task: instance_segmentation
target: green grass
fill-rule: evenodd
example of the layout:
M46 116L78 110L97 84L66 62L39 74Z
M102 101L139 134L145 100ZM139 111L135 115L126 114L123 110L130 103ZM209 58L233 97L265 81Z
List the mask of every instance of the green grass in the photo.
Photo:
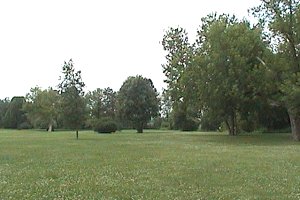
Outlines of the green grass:
M300 199L300 144L292 141L289 134L265 134L245 135L233 137L218 133L188 133L161 131L147 132L143 134L136 134L130 131L109 135L105 134L101 135L90 132L81 132L77 141L73 132L62 132L48 133L40 131L22 131L0 130L0 199L126 199Z

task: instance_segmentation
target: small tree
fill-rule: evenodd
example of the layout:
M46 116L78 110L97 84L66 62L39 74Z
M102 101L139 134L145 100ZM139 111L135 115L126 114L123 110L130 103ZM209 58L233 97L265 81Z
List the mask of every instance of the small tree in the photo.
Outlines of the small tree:
M62 74L63 72L63 77L60 77L61 82L58 86L59 90L59 94L61 95L60 103L61 109L61 113L65 126L74 130L76 130L76 139L78 139L78 132L84 120L85 110L84 92L83 89L85 85L81 77L81 71L75 71L74 65L72 59L70 59L69 62L64 62L63 69Z
M142 133L144 128L146 124L150 121L151 117L154 117L158 115L159 107L159 102L157 97L158 95L156 90L151 80L140 76L130 77L125 81L120 89L118 96L118 107L119 115L122 121L127 121L131 123L136 128L138 133Z

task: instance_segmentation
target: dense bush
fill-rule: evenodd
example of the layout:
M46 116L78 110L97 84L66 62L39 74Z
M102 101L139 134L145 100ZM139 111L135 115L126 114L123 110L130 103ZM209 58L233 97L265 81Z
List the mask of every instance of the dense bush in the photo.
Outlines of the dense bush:
M100 133L112 133L117 131L118 127L117 128L117 123L114 121L108 118L102 118L104 119L100 119L96 121L95 120L94 127L94 131Z
M176 112L175 112L173 116L173 123L172 128L183 131L194 131L198 130L199 126L199 121L194 117L190 116L189 117L187 113L181 110L180 110Z
M188 117L188 119L187 117L182 125L181 130L184 131L197 131L199 127L199 123L198 120L190 117Z
M33 128L31 124L28 122L24 122L22 123L17 127L19 130L26 129L32 129Z

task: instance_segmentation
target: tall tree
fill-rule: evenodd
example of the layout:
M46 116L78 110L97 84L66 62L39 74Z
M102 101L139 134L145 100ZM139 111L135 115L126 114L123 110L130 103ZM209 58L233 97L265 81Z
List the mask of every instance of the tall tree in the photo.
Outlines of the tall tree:
M26 102L23 107L27 114L27 116L31 123L35 126L44 125L48 126L47 131L51 132L58 116L58 111L59 96L58 92L50 88L46 90L41 90L39 87L31 88L30 93L29 92L26 96Z
M167 53L166 58L167 64L162 65L164 73L166 77L165 83L166 82L168 86L167 89L167 93L171 98L172 102L176 104L182 99L182 91L183 89L180 81L185 70L191 63L194 57L194 50L193 45L190 44L187 33L184 28L171 28L164 34L162 42L163 48Z
M81 77L81 71L75 71L74 65L72 59L70 59L69 62L64 62L62 69L63 77L60 77L61 82L58 86L61 97L60 103L61 113L64 122L64 126L76 130L76 139L78 139L78 134L79 130L82 126L84 120L86 108L84 98L84 93L83 89L85 85Z
M195 115L197 113L197 109L195 109L194 105L186 94L190 94L190 92L183 79L185 72L192 66L193 60L195 57L195 50L194 45L189 43L188 35L186 31L182 28L170 28L165 34L162 41L163 49L167 52L166 59L166 64L162 65L164 73L166 77L167 89L164 91L165 99L169 98L171 100L172 112L173 128L177 129L188 130L186 125L190 123L188 122L194 121ZM178 120L181 123L177 123Z
M290 120L293 138L298 141L300 141L300 75L300 59L299 55L300 49L300 5L299 0L261 0L261 5L253 9L253 14L260 19L261 25L265 26L267 29L266 35L269 35L269 41L270 43L277 61L276 65L280 66L281 70L279 82L280 86L280 90L279 93L282 94L279 102L282 102L287 108ZM274 65L272 67L272 63L267 63L273 71Z
M118 94L118 111L121 119L127 121L131 122L137 130L138 133L142 133L146 123L150 121L152 117L156 117L158 115L159 107L158 95L156 90L151 80L140 76L134 77L128 77L126 81L123 84Z
M261 31L259 28L251 27L249 22L245 21L239 21L233 16L223 15L219 16L215 15L210 15L202 19L202 26L198 33L198 54L196 59L199 64L196 65L195 74L199 76L198 84L200 88L198 89L200 98L202 102L204 110L208 110L213 113L216 117L220 117L226 123L230 135L236 135L238 132L238 117L240 117L243 108L255 103L256 97L260 96L263 92L265 67L260 60L264 55L266 48L261 38Z

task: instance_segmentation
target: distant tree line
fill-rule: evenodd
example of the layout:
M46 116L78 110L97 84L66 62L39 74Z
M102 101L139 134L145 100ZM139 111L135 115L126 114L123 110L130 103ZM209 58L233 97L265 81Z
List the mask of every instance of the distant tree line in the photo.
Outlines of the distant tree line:
M191 44L186 31L182 28L171 28L165 32L161 43L166 53L166 63L162 65L167 87L160 96L154 86L151 80L141 76L127 77L119 91L114 91L110 88L98 89L84 93L84 83L81 78L81 71L76 71L72 60L64 63L59 85L56 89L51 88L44 90L37 87L30 90L26 97L15 97L10 100L6 99L0 101L0 126L6 128L44 128L51 131L55 128L66 128L75 130L78 139L78 130L86 128L93 129L99 132L110 132L124 128L134 128L139 132L148 127L155 128L164 128L188 131L201 129L207 131L228 130L229 135L236 135L242 132L291 130L294 140L300 140L300 61L299 57L300 47L300 6L298 0L276 0L268 1L262 0L260 6L250 9L259 22L253 26L247 19L239 20L235 16L211 14L202 18L196 41Z
M116 92L109 88L101 89L99 88L93 91L90 91L85 94L83 89L85 85L81 77L81 71L76 71L72 60L63 63L62 72L63 76L60 77L60 82L56 89L50 88L44 90L38 87L33 87L25 97L14 97L10 100L6 99L0 101L0 127L5 128L21 129L38 128L46 129L50 132L57 128L71 129L76 131L76 138L78 139L78 131L81 129L93 129L98 132L109 133L124 128L135 128L137 132L142 133L144 128L147 128L147 123L152 119L158 116L159 112L159 105L158 94L151 80L141 76L129 77L124 82L119 92Z
M300 62L299 58L300 44L300 10L299 1L293 0L288 1L278 0L267 1L263 0L259 6L251 9L253 15L259 19L258 23L253 25L245 19L239 20L235 16L211 14L203 18L194 43L190 43L187 32L182 28L170 28L164 35L162 42L163 47L166 52L166 62L163 66L167 87L163 94L164 112L171 127L183 130L188 129L196 129L198 124L205 130L217 130L225 126L231 136L244 131L264 130L271 131L291 127L293 138L300 141Z

